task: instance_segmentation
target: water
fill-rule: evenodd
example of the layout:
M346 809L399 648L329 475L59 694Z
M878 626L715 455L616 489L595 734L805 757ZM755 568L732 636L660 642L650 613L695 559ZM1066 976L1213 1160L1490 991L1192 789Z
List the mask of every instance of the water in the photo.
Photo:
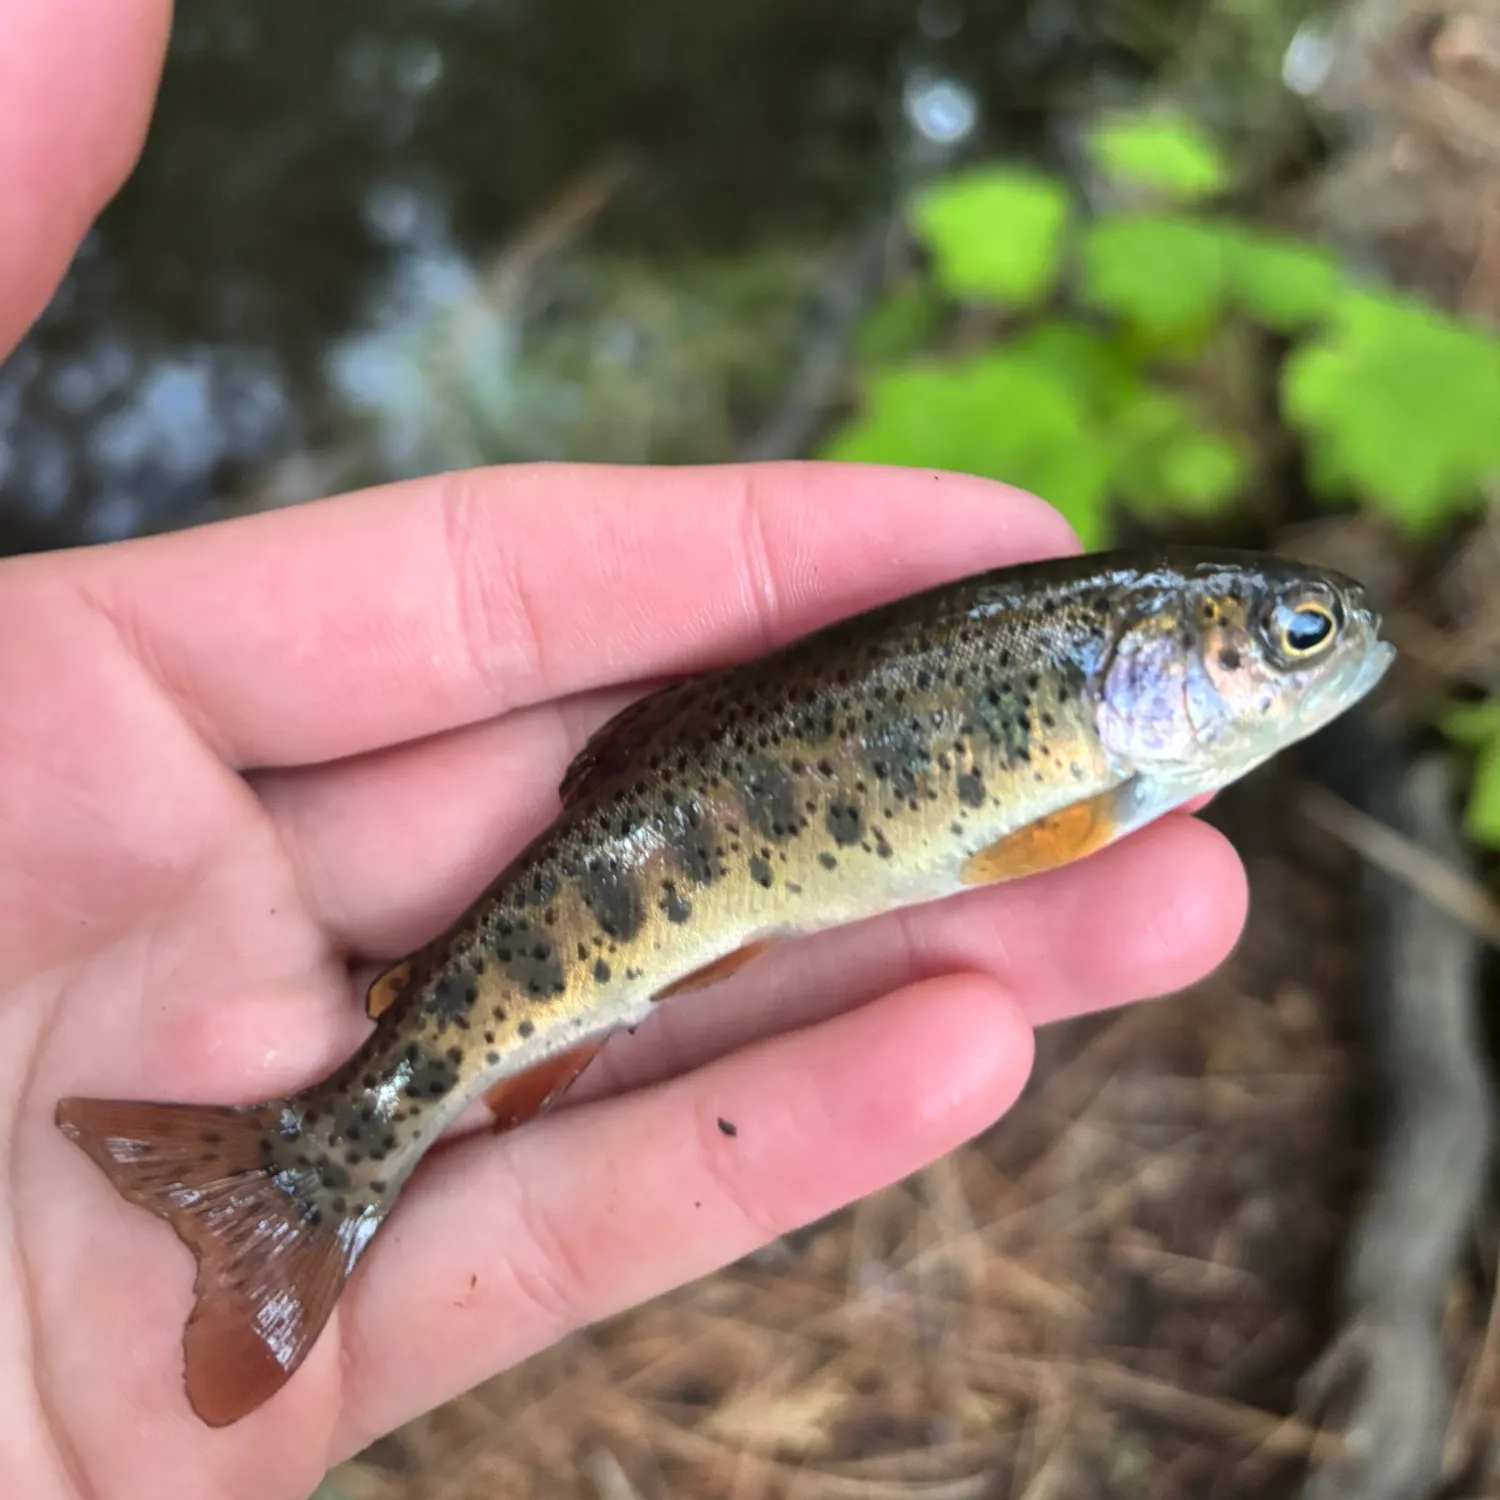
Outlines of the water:
M180 8L156 118L140 168L89 237L49 313L0 371L0 551L105 540L401 474L492 458L573 455L680 460L726 456L738 407L767 403L777 367L769 355L733 345L746 326L767 326L789 343L815 255L853 234L913 181L955 159L996 149L1047 152L1060 104L1106 75L1140 72L1140 60L1102 34L1112 8L1041 0L493 0L328 0L295 8L275 0L200 0ZM574 236L595 260L559 280L494 279L527 223L618 161L629 173ZM638 442L638 434L701 385L723 397ZM693 359L727 371L717 386L694 375Z

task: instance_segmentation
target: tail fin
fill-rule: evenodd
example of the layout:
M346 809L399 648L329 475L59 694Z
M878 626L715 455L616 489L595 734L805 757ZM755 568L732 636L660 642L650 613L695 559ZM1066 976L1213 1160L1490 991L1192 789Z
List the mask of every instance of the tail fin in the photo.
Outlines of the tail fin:
M184 1333L185 1381L189 1400L202 1421L215 1428L237 1421L269 1399L297 1369L324 1326L360 1253L383 1217L383 1210L350 1199L348 1213L333 1213L314 1172L287 1171L276 1163L281 1107L223 1108L66 1098L57 1107L56 1124L100 1166L122 1196L167 1220L197 1259L196 1301Z

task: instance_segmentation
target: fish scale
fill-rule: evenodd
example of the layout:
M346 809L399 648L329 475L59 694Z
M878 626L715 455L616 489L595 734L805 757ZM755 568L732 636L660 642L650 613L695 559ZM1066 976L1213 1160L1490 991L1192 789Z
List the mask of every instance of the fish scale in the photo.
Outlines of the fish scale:
M773 942L1076 861L1198 794L1215 790L1331 718L1373 687L1393 655L1357 583L1265 555L1172 550L1053 560L964 579L836 624L759 660L677 684L643 699L599 730L566 773L560 813L443 934L380 976L366 998L375 1026L363 1047L332 1075L291 1098L236 1110L75 1099L60 1103L58 1121L131 1199L168 1218L199 1259L198 1299L185 1336L187 1392L200 1417L215 1425L238 1419L277 1391L305 1356L346 1280L428 1148L480 1096L503 1125L517 1126L552 1103L616 1030L639 1023L661 999L711 984Z

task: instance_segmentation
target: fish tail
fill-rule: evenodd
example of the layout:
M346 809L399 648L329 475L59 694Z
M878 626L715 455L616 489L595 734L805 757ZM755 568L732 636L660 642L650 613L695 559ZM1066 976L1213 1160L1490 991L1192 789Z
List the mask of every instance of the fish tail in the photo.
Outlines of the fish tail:
M355 1262L385 1214L365 1201L340 1216L319 1193L316 1174L287 1169L276 1162L282 1105L229 1108L71 1098L60 1102L55 1117L59 1128L94 1160L124 1197L167 1220L197 1259L196 1300L184 1332L185 1384L193 1409L210 1427L228 1426L261 1405L285 1384L313 1345L338 1299Z

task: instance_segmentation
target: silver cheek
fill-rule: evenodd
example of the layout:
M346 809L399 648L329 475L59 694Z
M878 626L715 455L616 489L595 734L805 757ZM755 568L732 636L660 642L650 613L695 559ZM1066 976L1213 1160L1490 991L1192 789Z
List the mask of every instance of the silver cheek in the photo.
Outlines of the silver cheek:
M1105 675L1095 722L1102 746L1115 762L1130 766L1180 760L1191 753L1197 741L1189 711L1185 665L1176 641L1167 635L1130 636L1121 641Z
M1233 723L1235 716L1233 709L1220 692L1200 654L1195 652L1188 661L1186 688L1186 712L1193 729L1196 741L1201 745L1213 745Z

